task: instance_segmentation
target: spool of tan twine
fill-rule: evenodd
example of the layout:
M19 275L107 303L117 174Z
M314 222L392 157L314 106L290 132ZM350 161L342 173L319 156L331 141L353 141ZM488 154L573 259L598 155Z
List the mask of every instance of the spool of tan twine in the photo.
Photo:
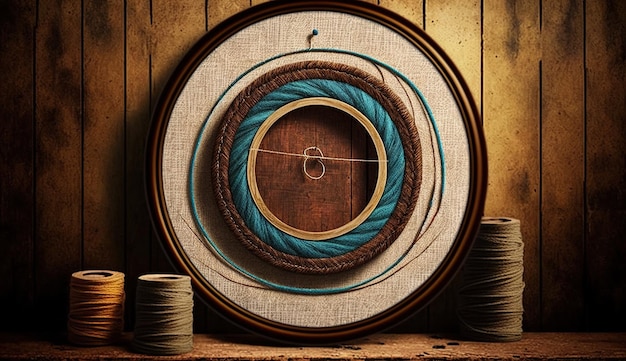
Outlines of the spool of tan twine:
M85 346L95 346L106 345L116 342L122 334L124 323L123 317L125 296L124 287L124 274L119 272L104 270L87 270L73 273L70 282L70 289L68 323L68 340L72 343Z
M135 351L151 355L175 355L190 352L193 348L193 293L189 276L166 274L151 274L139 276L136 292L136 320L132 345Z
M524 286L523 277L523 244L519 220L510 218L500 218L484 217L477 238L464 266L458 302L458 313L461 334L466 338L479 341L499 342L516 341L521 339L522 335L523 306L522 299Z

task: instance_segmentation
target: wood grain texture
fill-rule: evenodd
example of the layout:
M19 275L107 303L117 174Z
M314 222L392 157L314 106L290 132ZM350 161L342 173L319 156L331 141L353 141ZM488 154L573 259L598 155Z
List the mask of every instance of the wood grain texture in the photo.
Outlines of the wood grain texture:
M377 3L382 7L385 8L403 16L405 18L409 20L418 26L422 28L424 27L424 0L381 0Z
M584 264L584 212L581 206L584 202L584 128L585 121L584 106L584 41L583 4L577 1L551 1L543 3L541 36L543 44L550 44L542 47L541 80L541 160L541 224L541 298L542 328L565 330L574 330L582 328L584 316L584 290L580 286L584 281L584 268L572 268L570 264Z
M365 163L355 163L344 161L321 160L321 164L315 160L305 161L302 157L281 155L261 152L256 157L255 175L260 197L267 207L279 220L296 229L312 232L323 232L332 230L343 226L358 216L369 200L367 193L367 167ZM362 127L360 134L353 136L359 140L353 144L352 123L357 121L342 111L320 106L311 106L292 111L282 117L269 130L260 143L260 149L302 155L305 149L314 146L319 148L324 156L349 159L354 158L353 149L364 142L359 139L367 136ZM304 172L305 163L310 177L320 177L320 179L310 179ZM311 155L321 155L316 152L307 152Z
M426 1L425 12L425 30L450 58L467 84L476 102L480 104L482 77L481 60L482 54L481 1L456 0L443 2L433 1ZM455 310L457 306L457 295L461 282L459 273L451 282L444 292L428 306L429 331L456 330L458 322Z
M172 2L164 0L153 0L149 8L150 20L149 55L150 63L149 67L150 97L149 110L152 111L159 100L162 92L172 74L184 56L189 50L206 32L209 26L209 20L207 3L203 1L191 0ZM155 236L151 238L150 250L150 272L174 273L178 272L172 265L159 238ZM194 299L194 329L207 329L206 315L207 311L206 306L199 299ZM149 120L153 118L151 112Z
M504 343L475 342L456 338L430 334L382 334L346 343L313 347L276 344L252 335L194 335L194 351L185 354L168 356L167 360L213 360L217 361L270 360L456 360L476 361L483 360L509 360L513 361L526 360L623 360L626 356L626 345L623 341L626 337L625 333L584 333L578 334L556 333L527 333L521 341ZM0 357L4 360L31 360L35 359L58 360L161 360L163 356L152 356L134 353L128 349L129 334L120 345L87 348L72 346L63 342L19 334L17 335L0 335Z
M124 121L125 132L124 136L125 206L125 222L126 226L124 238L125 270L125 281L127 289L127 305L134 305L136 284L138 276L150 272L151 248L153 235L146 202L144 181L145 148L150 120L150 113L152 108L150 74L151 67L150 50L151 32L150 23L150 7L148 2L128 2L125 8L125 31L126 35L125 44ZM134 324L134 311L132 307L126 307L126 327L131 329Z
M3 76L3 84L0 88L0 105L2 121L0 123L0 239L4 256L3 260L0 264L0 304L15 306L14 311L7 314L2 327L28 328L31 324L20 318L32 308L34 300L34 263L33 259L34 239L34 195L32 186L34 175L34 113L33 92L34 28L36 16L36 5L34 1L18 1L4 1L0 5L0 55L0 66Z
M587 84L586 95L586 206L587 225L585 236L586 277L585 284L588 327L595 330L612 330L623 329L626 322L626 277L626 243L623 238L626 233L626 162L626 94L626 3L618 1L587 2L586 29Z
M154 106L170 74L194 42L227 17L266 0L107 1L5 1L0 4L0 70L4 75L0 95L0 235L4 245L1 257L0 301L12 311L3 327L64 329L69 274L84 267L123 268L131 292L138 274L156 271L174 272L151 228L144 192L144 148ZM520 218L525 244L525 330L624 330L626 326L626 274L625 211L626 163L626 107L626 21L623 1L438 1L382 0L371 2L397 12L426 29L459 67L482 111L490 167L486 214ZM403 332L453 329L454 299L449 289L427 309L393 330ZM196 330L219 333L237 331L196 299ZM126 312L132 326L132 291Z
M124 127L124 60L125 56L124 41L125 30L123 1L105 2L95 0L84 2L83 24L84 114L83 147L83 233L82 239L84 251L83 267L87 269L110 269L116 271L124 270L125 221L124 188Z
M35 270L35 306L42 327L60 328L64 324L68 290L67 285L72 272L81 268L82 264L82 137L83 105L81 21L81 3L59 0L38 3L35 47L35 146L35 202L36 232L34 252Z
M482 68L482 15L481 0L455 0L453 1L427 1L425 8L425 21L424 28L426 32L443 50L460 72L464 80L467 84L476 103L481 104Z
M524 255L524 278L527 286L524 291L525 327L532 329L539 327L541 318L540 294L541 290L540 230L539 219L540 192L539 89L539 1L489 1L484 3L483 102L483 121L488 153L489 176L485 215L511 217L520 219L525 250Z
M208 1L207 9L208 17L208 21L207 28L210 29L214 27L218 24L224 21L230 17L250 7L251 3L251 0L234 0L230 1L223 2L213 1Z

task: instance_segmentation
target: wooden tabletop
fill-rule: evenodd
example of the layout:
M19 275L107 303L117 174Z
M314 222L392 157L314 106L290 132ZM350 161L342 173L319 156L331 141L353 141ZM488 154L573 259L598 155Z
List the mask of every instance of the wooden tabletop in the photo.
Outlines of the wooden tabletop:
M433 360L545 360L553 359L582 360L626 360L626 333L525 333L521 341L506 343L492 343L467 341L460 338L426 334L380 334L349 343L316 347L273 344L261 338L249 335L230 335L226 336L199 334L194 335L194 349L191 353L166 357L172 360ZM131 335L126 335L125 341L118 345L97 347L79 347L68 344L62 335L40 335L8 334L0 334L0 360L147 360L159 358L132 352L128 346Z

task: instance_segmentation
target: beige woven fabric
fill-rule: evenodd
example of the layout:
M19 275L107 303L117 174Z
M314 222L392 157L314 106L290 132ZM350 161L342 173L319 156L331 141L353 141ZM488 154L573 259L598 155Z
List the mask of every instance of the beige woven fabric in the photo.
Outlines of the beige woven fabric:
M415 292L432 274L447 254L456 237L466 209L469 190L470 164L466 131L457 105L445 81L428 59L410 42L382 25L348 14L320 11L281 15L264 20L244 29L226 41L210 54L188 81L173 110L165 139L162 165L164 192L168 212L177 237L192 263L212 286L235 303L254 314L282 324L304 327L331 327L360 321L385 311ZM259 75L274 67L308 59L321 59L356 66L381 78L399 95L405 99L409 109L414 109L423 149L423 176L421 193L410 223L390 248L365 266L330 276L302 275L280 270L251 255L240 243L224 223L213 197L210 170L215 133L221 116L237 93ZM199 205L200 219L211 237L226 255L249 272L272 281L294 287L341 287L369 279L391 266L401 253L410 248L408 256L379 282L360 289L338 294L316 296L292 294L269 289L249 279L221 260L203 240L191 213L188 192L189 170L193 149L204 122L214 105L214 110L206 125L195 169L197 189L195 195ZM313 47L342 49L368 55L392 66L410 78L424 94L436 118L444 148L446 172L445 189L438 214L430 212L430 193L440 194L441 173L435 144L431 143L432 130L418 100L406 93L406 89L396 77L367 61L346 54L308 52L280 58L262 66L240 79L228 92L219 104L215 103L232 82L253 66L274 56L309 47L308 37L313 28L320 32L313 40ZM420 229L423 222L431 226Z

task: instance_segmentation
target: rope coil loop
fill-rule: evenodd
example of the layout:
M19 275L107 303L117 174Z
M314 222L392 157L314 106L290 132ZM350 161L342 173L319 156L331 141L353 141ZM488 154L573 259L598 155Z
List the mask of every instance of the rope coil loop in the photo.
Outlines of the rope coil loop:
M223 117L214 154L214 187L219 206L228 225L250 251L271 264L295 272L317 274L335 273L361 265L382 252L394 241L406 224L415 205L419 193L421 177L420 143L413 118L401 100L382 82L358 69L346 65L320 61L310 61L286 65L272 70L255 80L236 97ZM384 164L389 174L382 197L369 217L350 232L325 240L309 242L282 232L265 219L253 202L246 177L247 163L253 139L257 129L269 115L282 106L303 98L333 98L354 107L369 119L382 139L389 160Z
M306 148L303 152L305 158L303 162L303 172L309 179L313 180L317 180L322 179L326 172L326 167L323 161L324 154L321 149L316 146L311 146ZM315 176L310 174L307 167L307 163L312 160L316 161L322 168L322 170L319 175ZM309 154L309 151L317 152L317 155L313 155Z

